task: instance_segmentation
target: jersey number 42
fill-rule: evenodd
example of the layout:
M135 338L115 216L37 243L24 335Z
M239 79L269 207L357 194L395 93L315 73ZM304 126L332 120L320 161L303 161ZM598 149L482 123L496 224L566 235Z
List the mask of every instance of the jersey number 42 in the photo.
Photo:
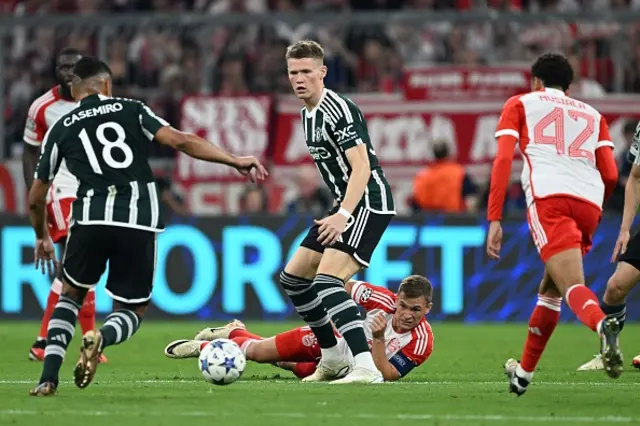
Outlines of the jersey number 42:
M589 150L581 149L582 146L593 137L596 129L596 119L593 115L583 111L566 109L555 107L553 111L548 114L544 117L535 125L533 130L535 143L540 144L550 144L555 145L558 154L573 157L585 158L591 161L595 161L594 153ZM566 115L575 122L570 125L577 126L579 121L583 121L585 126L582 130L569 145L567 150L565 131L565 117ZM553 135L544 135L545 129L553 124L555 125L555 131Z

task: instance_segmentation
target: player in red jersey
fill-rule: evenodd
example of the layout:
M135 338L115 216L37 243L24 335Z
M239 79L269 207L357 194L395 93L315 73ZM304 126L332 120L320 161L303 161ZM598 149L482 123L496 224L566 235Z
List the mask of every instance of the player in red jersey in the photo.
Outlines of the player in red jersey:
M59 53L56 60L56 78L59 83L34 101L30 106L24 133L23 174L26 187L30 188L33 182L35 170L40 154L42 141L49 128L62 116L76 107L76 101L71 97L70 84L73 76L72 71L75 64L83 56L79 50L72 48L64 48ZM68 170L63 162L47 196L47 217L49 232L54 243L59 243L63 253L68 229L71 206L76 197L77 180ZM43 361L49 320L58 301L62 288L62 283L59 276L53 281L38 336L29 353L29 360ZM83 333L93 329L95 325L95 294L92 290L86 297L79 315L79 320ZM104 355L100 361L106 362Z
M510 358L504 366L510 382L510 391L520 396L525 392L544 349L559 320L562 297L581 321L600 336L602 353L606 371L610 377L618 377L622 370L622 357L618 345L619 323L615 317L606 315L600 307L596 296L585 284L582 257L591 249L592 237L600 221L603 201L612 193L617 181L617 169L607 123L600 113L589 105L569 97L566 93L573 79L573 70L565 57L557 54L543 54L532 66L532 92L510 98L504 105L496 132L498 151L492 170L488 211L489 229L487 239L487 253L491 258L499 259L502 237L501 220L505 193L509 180L514 148L517 143L524 160L521 182L527 201L527 219L534 242L545 265L544 275L540 286L537 304L530 318L528 334L520 363Z
M413 275L403 279L397 295L387 289L364 282L351 280L344 286L352 299L367 311L364 323L364 329L376 366L382 373L385 381L396 381L427 360L433 349L433 336L431 328L425 317L432 307L432 285L426 278L418 275ZM236 320L222 327L203 329L194 340L178 340L171 343L165 348L165 356L172 358L184 358L197 357L202 349L209 341L220 338L229 338L240 346L249 360L261 363L274 363L280 367L293 372L296 376L303 378L313 374L321 354L320 348L313 332L309 327L300 327L269 338L264 338L248 331L242 322ZM355 364L349 352L350 368ZM336 330L336 337L341 338Z

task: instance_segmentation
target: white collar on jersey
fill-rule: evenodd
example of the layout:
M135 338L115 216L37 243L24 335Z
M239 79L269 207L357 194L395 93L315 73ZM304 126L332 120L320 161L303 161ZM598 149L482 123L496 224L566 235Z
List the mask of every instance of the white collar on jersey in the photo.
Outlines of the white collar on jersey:
M544 88L544 91L553 95L558 96L566 96L566 95L562 90L551 88Z
M308 117L312 116L321 104L326 95L327 91L327 89L325 88L323 88L322 94L318 102L314 108L310 111L304 105L304 108L305 112Z

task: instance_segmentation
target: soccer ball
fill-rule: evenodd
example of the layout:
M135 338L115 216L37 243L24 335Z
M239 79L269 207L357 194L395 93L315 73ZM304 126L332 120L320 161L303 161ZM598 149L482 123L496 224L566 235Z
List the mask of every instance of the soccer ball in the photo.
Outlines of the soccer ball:
M216 339L207 344L201 351L198 361L198 366L202 374L207 381L216 385L226 385L235 382L242 374L246 366L246 358L240 347L234 342L228 339Z

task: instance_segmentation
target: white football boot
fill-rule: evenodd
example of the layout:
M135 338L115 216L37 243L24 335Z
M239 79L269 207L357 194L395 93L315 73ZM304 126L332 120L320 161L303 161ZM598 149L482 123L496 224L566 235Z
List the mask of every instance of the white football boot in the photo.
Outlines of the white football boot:
M165 356L175 359L194 358L199 357L200 353L200 348L202 344L208 342L203 340L185 340L183 339L174 341L167 345L164 351Z
M351 372L347 374L344 378L337 380L331 382L331 384L349 384L353 383L368 384L375 384L385 382L382 374L378 369L372 370L362 367L355 366Z
M341 359L334 361L328 361L321 359L314 373L302 379L303 382L324 382L342 378L346 376L351 369L348 359Z
M506 362L504 366L505 373L509 380L509 393L515 393L518 397L523 395L526 392L527 388L531 381L533 373L526 373L520 368L521 373L518 375L518 370L520 366L519 362L513 358L509 358Z
M586 363L580 366L577 370L578 371L595 371L604 370L604 365L602 359L602 355L600 354L596 354L598 355L594 355L593 359Z
M337 342L338 350L341 355L340 357L333 358L322 357L313 374L302 379L303 382L324 382L339 379L346 376L353 369L354 365L353 357L348 346L343 338L338 338Z
M210 341L222 338L227 339L231 331L238 328L246 329L246 326L240 321L236 319L229 323L221 327L211 328L206 328L197 333L193 340L203 340Z

